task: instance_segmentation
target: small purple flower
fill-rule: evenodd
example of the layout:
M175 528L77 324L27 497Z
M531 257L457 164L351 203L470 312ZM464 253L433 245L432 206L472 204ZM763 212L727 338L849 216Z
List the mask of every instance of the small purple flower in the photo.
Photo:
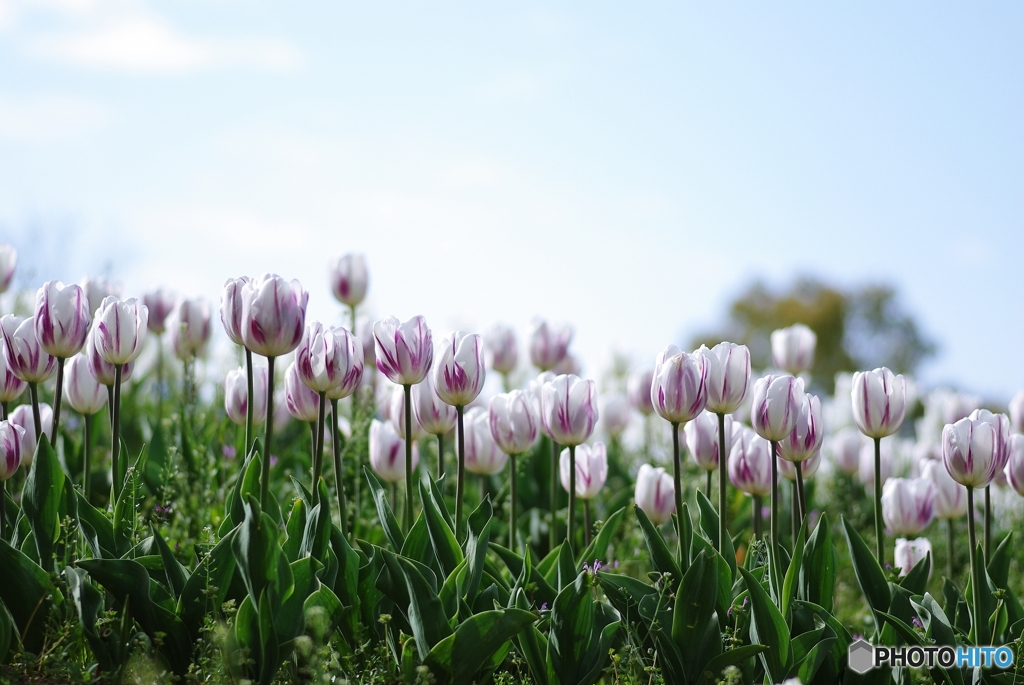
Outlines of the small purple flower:
M613 569L617 569L619 565L619 560L615 559L613 562L612 567Z
M743 601L742 608L746 608L746 607L748 604L749 600L749 596L745 596Z
M540 611L544 611L548 610L548 604L549 603L545 602L541 604Z
M597 573L603 565L601 561L597 559L595 559L593 565L593 573Z
M585 561L582 567L582 570L587 572L590 573L590 568L589 566Z
M275 467L278 462L278 457L275 455L271 455L270 458L270 465L272 468Z
M886 571L892 570L893 567L887 561L884 565Z
M237 451L234 446L226 444L222 446L222 453L224 457L229 459L233 459L237 456Z
M923 630L923 626L921 622L918 618L919 617L913 616L912 619L913 625L918 628L922 628Z

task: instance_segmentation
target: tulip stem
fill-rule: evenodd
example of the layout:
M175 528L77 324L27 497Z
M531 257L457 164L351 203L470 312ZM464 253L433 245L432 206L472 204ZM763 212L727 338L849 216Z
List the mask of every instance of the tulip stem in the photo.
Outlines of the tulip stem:
M791 488L790 516L791 522L791 544L790 551L794 551L797 539L799 523L798 524L799 513L797 489L796 481L791 481Z
M311 458L311 470L314 474L313 479L313 486L311 489L311 494L317 489L316 486L315 474L317 467L317 448L318 444L317 431L317 421L313 421L308 423L310 431L311 441L311 450L310 454ZM317 500L314 494L314 505Z
M755 539L758 539L762 537L762 503L760 495L754 495L752 498L752 504L753 510L752 514L753 518L753 534Z
M0 420L8 420L8 403L5 399L5 401L0 402Z
M478 497L480 503L482 503L487 494L488 488L487 475L480 475Z
M807 510L803 476L802 469L802 462L798 461L794 463L796 474L796 482L797 504L799 508L799 520L797 529L799 533L799 529L806 523ZM794 538L794 549L797 541Z
M413 440L412 427L411 384L404 384L404 388L405 458L405 468L406 504L403 514L405 532L407 533L411 530L413 523L413 485L412 476L413 472L412 457Z
M123 483L120 476L119 458L120 448L120 400L123 365L114 363L114 370L115 374L113 390L114 401L113 406L111 461L113 478L112 485L114 496L112 503L115 503L120 496Z
M549 532L549 549L554 550L556 543L557 515L558 489L558 456L557 445L553 439L550 439L551 450L550 455L550 506L551 520Z
M569 483L568 524L566 535L566 539L571 545L575 531L576 487L575 445L569 445Z
M709 501L710 501L712 493L712 481L713 477L712 475L712 471L706 471L706 495Z
M719 461L718 465L719 475L719 551L726 549L725 542L728 537L727 520L727 466L726 455L725 414L720 412L718 416L719 439Z
M343 479L340 441L341 437L338 415L338 399L331 398L332 422L332 439L335 476L339 505L340 529L343 537L347 537L347 505Z
M517 481L516 462L516 454L509 455L510 469L510 500L509 535L509 546L511 550L517 553L516 540L516 520Z
M62 402L62 398L64 371L65 359L62 357L57 357L56 382L54 393L53 416L51 435L55 443L58 432Z
M254 383L252 353L248 348L245 348L245 353L247 380L247 401L245 431L245 448L243 456L247 456L252 448L254 417Z
M29 388L33 414L34 428L34 432L37 446L39 441L42 430L40 412L39 408L37 384L34 382L29 382Z
M267 404L264 453L262 457L261 482L261 506L265 511L269 503L270 475L270 466L274 421L273 413L274 409L274 368L275 357L268 357Z
M443 433L437 434L437 478L439 479L444 476L445 471L444 464L444 437Z
M590 500L585 498L584 503L584 550L591 544L591 515Z
M93 415L87 415L83 417L84 421L83 471L83 490L86 501L89 501L91 490L90 482L91 466L92 438L92 424L94 417Z
M465 524L463 520L464 513L463 508L465 469L465 444L464 421L464 406L456 406L457 418L457 470L456 493L456 541L462 541Z
M162 334L156 333L157 347L157 360L156 365L157 381L156 385L157 395L157 414L158 420L162 419L163 415L164 387L163 378L164 380L164 364L162 338ZM251 405L251 394L249 400Z
M4 534L6 502L6 480L0 480L0 539L7 540L6 536Z
M319 484L322 473L326 406L327 405L325 392L321 391L319 394L319 402L317 428L313 466L313 499L314 503L319 503Z
M947 578L951 581L953 580L954 570L954 549L955 545L954 524L954 518L950 518L946 520L947 536Z
M356 335L356 308L353 304L348 306L349 311L351 332L354 335Z
M876 540L876 559L880 565L884 566L885 560L883 523L881 501L882 492L880 438L876 437L874 440L874 512Z
M969 535L972 596L972 624L970 638L977 643L981 636L981 631L979 609L980 576L977 555L977 543L974 516L974 489L973 485L967 485L968 515L968 531Z
M113 385L106 386L108 400L107 404L108 412L108 420L112 432L113 429L113 414L114 396Z
M986 566L990 560L991 550L991 494L991 485L986 485L984 492L985 520L984 521L984 557Z
M771 499L770 522L771 552L771 565L770 569L773 575L772 586L777 597L781 597L781 591L778 561L779 531L780 522L777 453L778 455L778 441L771 440Z
M682 521L683 511L683 483L680 476L681 466L679 462L679 423L673 420L672 425L672 481L675 486L676 512L676 534L679 539L679 558L683 559L683 525Z

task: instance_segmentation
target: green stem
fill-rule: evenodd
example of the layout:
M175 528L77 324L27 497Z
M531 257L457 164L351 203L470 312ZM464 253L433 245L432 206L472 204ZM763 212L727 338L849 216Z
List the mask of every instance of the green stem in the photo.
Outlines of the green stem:
M968 510L968 532L969 536L972 596L971 600L972 620L970 639L976 642L980 639L981 633L980 616L979 611L980 607L979 592L981 574L977 558L977 543L974 516L974 487L968 484L967 488Z
M338 415L338 400L331 398L332 420L332 436L335 478L339 504L340 528L342 535L347 537L347 504L343 478L340 441L341 437Z
M274 389L274 375L275 357L267 357L268 365L267 400L267 406L264 453L262 457L261 482L261 506L265 511L269 503L270 493L270 463L274 423L274 399L273 395Z
M679 542L679 549L680 559L682 558L683 550L683 539L681 518L683 514L683 499L681 481L681 463L679 429L679 422L671 422L673 445L673 467L674 489L675 509L677 525L677 535Z
M456 540L462 541L465 524L463 507L465 468L465 446L464 423L464 407L457 405L457 471L456 494Z
M806 523L807 510L803 476L802 469L802 462L799 461L794 464L796 472L796 484L797 502L799 509L799 518L797 530L799 531L802 526ZM794 548L796 543L794 538Z
M790 551L794 551L797 537L799 512L798 507L798 499L796 481L791 482L791 504L790 508L791 532L791 544Z
M326 401L326 396L325 392L319 392L319 400L318 417L316 430L315 449L313 464L313 499L314 503L319 503L319 486L323 465L324 431L325 427Z
M776 597L780 596L781 587L780 582L778 557L779 551L779 527L780 521L779 500L778 473L777 457L778 453L778 441L771 440L771 470L772 480L770 522L771 565L770 569L773 575L772 584Z
M984 492L985 520L984 521L984 557L986 566L990 560L991 550L991 524L992 518L991 513L992 509L991 502L991 485L986 485Z
M516 454L509 455L510 471L510 508L509 531L509 545L511 550L517 553L516 538L516 529L517 487Z
M356 307L352 305L349 305L350 323L350 329L352 334L355 335L357 334L356 329Z
M164 386L164 364L162 338L162 334L156 334L157 346L157 362L156 366L157 380L157 386L158 414L157 412L158 420L163 418Z
M8 420L8 403L5 399L5 401L0 402L0 420Z
M39 406L37 384L30 381L29 386L30 395L32 406L34 425L36 444L38 445L42 431L41 420Z
M437 478L439 479L445 474L444 459L444 435L442 433L437 435Z
M84 422L83 475L83 490L86 501L89 501L91 490L90 476L91 472L92 432L92 425L94 417L91 414L83 417Z
M755 494L752 498L753 513L752 511L754 538L757 539L762 537L762 514L761 516L762 505L761 496Z
M566 534L566 539L572 544L575 531L576 488L575 449L576 445L569 445L569 493L568 514L568 526Z
M406 488L406 501L403 513L404 527L406 534L411 530L413 523L413 472L412 453L413 445L412 422L411 393L411 384L404 384L404 391L405 430L406 474L405 484Z
M718 465L719 477L719 550L726 549L725 542L728 537L727 520L727 468L726 445L728 438L725 434L725 413L718 413L719 441L719 461Z
M881 477L881 469L880 438L874 438L874 510L876 541L876 559L880 566L884 567L885 561L883 521L881 503L882 488Z
M591 544L591 512L590 499L585 499L584 504L584 550Z
M4 534L6 511L6 480L0 480L0 539L7 540L6 534Z
M51 435L54 443L58 435L62 402L63 383L65 359L57 356L56 384L54 393L53 416Z
M712 482L713 478L712 471L706 471L706 491L705 493L710 502L712 494Z
M954 554L955 542L954 521L953 517L946 520L947 528L947 578L951 581L953 580L954 570Z
M252 447L252 442L254 438L254 377L252 353L248 348L245 348L245 353L247 380L247 402L245 432L245 447L243 457L247 457Z
M116 502L120 495L123 483L120 474L119 462L120 444L119 434L120 430L120 405L121 385L123 366L115 363L114 368L115 372L113 418L111 457L112 464L114 497L112 503Z
M553 439L550 439L551 452L550 456L550 517L551 519L549 533L549 549L553 550L556 545L558 490L558 454L557 445Z

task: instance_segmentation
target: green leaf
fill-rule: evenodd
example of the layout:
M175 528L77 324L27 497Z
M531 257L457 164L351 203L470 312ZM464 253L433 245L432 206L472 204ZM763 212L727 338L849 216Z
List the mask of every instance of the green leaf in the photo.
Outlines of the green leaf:
M484 568L491 529L492 519L492 509L489 497L485 497L468 519L468 536L466 540L466 556L467 564L466 585L464 589L464 596L467 603L471 606L475 600Z
M719 516L714 506L703 492L697 490L697 500L700 517L700 525L705 535L715 549L721 554L728 564L730 569L730 585L736 574L736 557L731 538L727 535L725 542L726 548L722 550L717 550L717 543L719 535Z
M243 463L239 475L235 481L235 486L227 504L226 519L230 521L230 529L243 522L245 516L244 507L248 494L259 498L261 491L261 475L262 463L261 458L262 448L261 441L257 438L254 442L253 446Z
M14 633L14 627L13 620L6 608L0 602L0 663L6 662L7 657Z
M118 664L108 645L96 628L97 619L104 607L104 597L89 581L88 574L83 570L67 566L64 571L71 599L73 603L84 635L102 670L112 672L117 668ZM6 615L6 611L0 610L0 614ZM0 644L0 654L4 651ZM0 661L4 660L0 655Z
M278 646L278 638L275 628L273 604L269 596L268 589L264 589L260 595L258 615L259 637L261 649L259 665L259 679L260 685L270 685L273 681L281 662Z
M558 576L557 580L559 592L568 585L574 582L579 572L575 567L574 556L570 542L567 540L561 544L558 559Z
M611 515L602 527L598 534L576 559L578 568L584 563L590 564L597 560L608 563L604 556L612 543L612 539L626 513L626 507L622 507Z
M819 605L829 612L833 610L833 598L838 566L838 555L831 536L830 523L826 514L822 514L819 519L804 548L803 559L800 571L797 596L804 600Z
M914 595L919 595L924 593L929 578L931 573L931 553L929 553L915 565L908 574L899 581L899 585Z
M678 580L682 578L679 565L661 535L651 522L647 516L639 506L634 505L634 510L651 555L651 562L656 570L663 574L671 573L673 586L678 585Z
M930 594L925 593L920 602L910 599L926 632L926 636L932 639L936 645L954 645L958 643L950 621L942 609ZM964 685L963 669L955 668L943 669L950 685Z
M128 552L135 537L137 501L138 473L133 467L126 470L123 480L124 485L114 505L113 512L113 535L118 556L123 556ZM126 459L121 463L127 463Z
M186 585L188 578L188 573L173 554L155 526L151 526L155 543L161 558L169 589L173 598L177 600Z
M259 502L254 496L248 495L244 506L245 516L233 541L232 548L239 572L254 606L256 606L264 589L278 580L279 562L282 552L278 540L278 530L270 516L262 512Z
M454 633L438 642L424 659L424 663L437 675L449 676L455 685L468 685L476 680L476 675L507 642L533 623L537 617L531 612L510 607L510 609L485 611L472 616L461 624Z
M428 530L431 544L444 577L448 576L461 562L463 558L463 553L455 537L454 532L445 521L434 500L428 493L424 485L420 482L419 487L420 496L423 506L422 514Z
M1012 531L1006 535L993 552L988 563L988 573L994 585L998 588L1004 589L1008 588L1008 580L1010 563L1012 559L1011 541L1014 533Z
M30 652L38 654L43 646L46 625L52 612L63 603L63 598L52 582L49 575L22 552L9 545L6 541L0 540L0 569L3 569L3 580L0 584L0 598L11 614L23 645Z
M298 560L289 564L292 578L292 589L278 606L273 607L273 619L275 633L281 642L290 641L302 633L304 626L304 605L308 597L319 588L320 584L315 573L322 567L319 561L310 556Z
M892 626L898 635L910 645L920 646L923 644L921 638L913 628L897 617L887 612L878 612L881 617L890 625Z
M151 494L160 498L164 487L165 469L168 459L167 441L160 421L151 421L150 425L152 437L147 447L146 459L141 470L143 481ZM85 419L90 420L91 416Z
M23 490L22 505L32 531L40 564L46 569L52 570L54 547L60 533L60 506L64 487L65 477L64 472L46 434L42 433L40 437L32 463Z
M836 639L835 635L831 635L822 638L809 650L804 658L798 662L795 668L795 674L801 683L811 683L813 679L828 656Z
M699 672L703 663L721 653L722 643L716 616L718 588L718 574L714 563L703 550L691 563L676 594L671 627L672 637L682 654L684 667L687 674Z
M86 535L95 556L111 558L117 556L112 522L105 514L94 507L86 500L83 494L78 493L77 513L79 526Z
M440 641L449 636L452 632L440 600L414 564L404 557L397 557L404 577L409 598L408 614L409 622L416 640L417 648L421 660L425 660L431 649Z
M537 606L543 603L551 604L554 600L557 593L540 572L537 567L532 567L526 585L534 587L525 589L532 594L533 603ZM493 542L488 545L502 560L513 577L517 577L522 573L524 566L524 560L514 552Z
M788 673L791 663L791 650L788 626L778 607L774 604L760 583L745 569L740 569L748 590L752 611L752 618L750 626L750 637L752 644L764 644L768 649L760 654L763 665L774 682L782 682Z
M387 494L376 477L368 467L364 466L364 473L369 485L380 523L394 551L401 552L405 542L405 537L388 501Z
M232 529L202 560L187 580L179 595L176 613L182 620L193 639L198 639L203 620L208 610L218 612L226 597L236 565L232 549L233 540L237 533L237 529Z
M797 579L803 564L803 559L805 544L806 519L801 524L792 556L783 582L781 611L783 616L789 616L789 611L790 605L795 597L797 586Z
M704 685L715 682L725 668L734 665L758 655L768 649L762 645L753 644L739 647L726 651L710 660L699 675L697 685Z
M855 575L870 608L876 613L886 611L889 607L891 600L891 593L885 576L878 562L866 544L857 532L846 519L842 518L844 528L853 563Z

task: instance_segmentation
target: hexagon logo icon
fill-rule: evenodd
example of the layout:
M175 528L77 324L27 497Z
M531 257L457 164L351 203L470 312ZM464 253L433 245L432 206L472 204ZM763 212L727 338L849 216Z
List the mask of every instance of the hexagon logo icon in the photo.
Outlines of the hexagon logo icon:
M851 670L858 674L863 674L870 670L874 667L874 647L868 642L862 639L850 643L848 651L848 665Z

